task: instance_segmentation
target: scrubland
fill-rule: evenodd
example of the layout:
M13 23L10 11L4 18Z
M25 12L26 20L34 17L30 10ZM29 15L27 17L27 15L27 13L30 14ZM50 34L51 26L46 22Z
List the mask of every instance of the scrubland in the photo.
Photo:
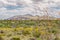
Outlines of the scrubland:
M0 40L60 40L60 20L19 20L21 21L15 20L1 20L0 23Z

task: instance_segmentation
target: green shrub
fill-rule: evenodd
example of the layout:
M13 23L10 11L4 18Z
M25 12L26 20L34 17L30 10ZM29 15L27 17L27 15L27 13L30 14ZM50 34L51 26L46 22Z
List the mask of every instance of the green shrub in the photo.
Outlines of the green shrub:
M13 38L10 40L20 40L20 38Z
M38 32L34 33L33 32L33 36L39 38L40 37L40 33L36 33Z
M60 40L59 38L55 38L55 40Z
M37 40L43 40L41 38L37 38Z
M24 35L29 35L30 33L27 29L25 32L25 30L21 33Z

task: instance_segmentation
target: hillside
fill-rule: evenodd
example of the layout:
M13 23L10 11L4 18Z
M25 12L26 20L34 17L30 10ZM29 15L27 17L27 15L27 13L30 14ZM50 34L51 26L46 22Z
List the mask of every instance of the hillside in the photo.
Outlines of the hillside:
M60 20L60 18L52 17L54 16L49 16L45 15L41 16L36 15L34 16L30 14L25 14L27 15L19 15L8 18L7 20Z

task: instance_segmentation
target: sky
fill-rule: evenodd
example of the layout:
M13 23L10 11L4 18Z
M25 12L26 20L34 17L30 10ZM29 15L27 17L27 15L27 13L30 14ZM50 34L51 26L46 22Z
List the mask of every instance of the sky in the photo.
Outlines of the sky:
M60 18L60 0L0 0L0 19L6 19L13 16L20 15L28 14L37 15L41 16L46 15L46 10L50 16L52 16Z

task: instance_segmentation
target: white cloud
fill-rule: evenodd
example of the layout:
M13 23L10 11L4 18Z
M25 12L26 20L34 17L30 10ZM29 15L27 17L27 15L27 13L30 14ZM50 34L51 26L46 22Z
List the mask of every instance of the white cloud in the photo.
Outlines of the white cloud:
M45 8L49 9L46 11L48 11L50 15L54 15L57 16L55 15L59 16L58 13L55 12L60 11L58 9L60 6L60 0L0 0L0 16L1 18L0 19L2 19L1 15L5 18L10 17L16 15L21 15L29 13L30 14L36 15L36 14L41 16L42 15L47 14L45 12ZM52 13L52 11L53 11L53 12Z

